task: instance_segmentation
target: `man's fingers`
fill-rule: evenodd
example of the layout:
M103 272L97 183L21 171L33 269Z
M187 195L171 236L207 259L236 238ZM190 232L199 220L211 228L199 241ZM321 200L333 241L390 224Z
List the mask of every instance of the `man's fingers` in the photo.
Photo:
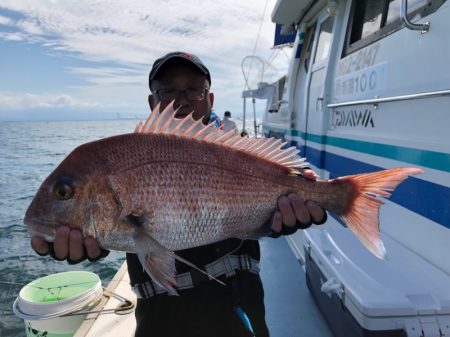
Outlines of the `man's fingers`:
M280 233L282 229L282 221L283 219L281 213L278 211L276 211L273 216L272 221L272 227L273 232L278 233Z
M97 242L94 238L90 237L87 237L84 242L86 248L87 254L89 258L94 260L100 257L101 251L101 250Z
M95 239L91 237L84 238L80 230L76 229L71 229L66 226L64 226L56 230L54 243L47 243L44 238L37 236L33 236L31 239L31 247L40 255L45 255L49 254L54 258L58 260L64 260L67 259L68 264L75 264L85 260L87 256L91 262L108 255L109 251L105 250L102 250Z
M78 230L71 230L69 236L69 259L74 262L78 262L80 260L84 257L84 253L83 238L81 232Z
M296 216L292 208L290 199L285 196L283 196L278 199L278 206L281 213L282 219L282 223L287 226L292 227L294 227L296 223Z
M325 215L325 213L323 209L316 203L312 201L307 201L305 204L311 217L313 222L316 223L323 223Z
M310 223L311 219L309 211L305 204L304 200L294 193L287 195L295 215L295 220L299 220L298 221L303 224L307 224Z
M281 196L278 200L279 211L275 212L272 221L272 229L276 237L282 234L287 235L293 234L298 229L305 229L311 226L312 223L321 224L325 222L327 218L325 212L317 203L310 201L304 201L297 193L291 193L287 196Z
M42 256L44 256L48 254L49 252L49 248L48 244L45 240L45 239L39 236L35 236L31 237L31 245L34 251L38 254Z
M55 255L57 259L62 260L66 259L69 253L69 244L70 228L64 226L57 229L57 230L55 234L54 249Z
M309 169L304 169L302 173L302 176L307 179L310 180L316 181L318 177L318 176L313 170Z

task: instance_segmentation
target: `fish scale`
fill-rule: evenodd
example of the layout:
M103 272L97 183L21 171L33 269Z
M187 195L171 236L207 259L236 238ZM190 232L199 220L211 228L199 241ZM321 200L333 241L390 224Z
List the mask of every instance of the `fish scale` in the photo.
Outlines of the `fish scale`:
M156 162L121 173L120 179L114 179L112 188L124 195L139 195L139 198L129 198L123 206L128 209L140 208L147 214L152 214L152 218L146 224L146 229L151 235L168 249L175 250L189 248L195 245L205 244L233 236L234 231L251 231L267 221L276 206L276 200L270 195L261 194L259 187L263 181L261 177L248 180L243 184L241 178L225 167L211 171L209 165L203 165L176 162ZM209 228L205 231L203 236L191 236L187 235L198 228ZM259 212L257 206L265 203L272 205L265 213ZM241 221L245 221L250 230L242 227ZM225 222L229 234L222 233ZM116 181L121 182L126 182L126 185L116 186ZM183 226L173 219L183 219ZM144 200L151 200L154 202L146 204ZM241 191L248 192L242 196ZM178 179L174 185L175 176ZM195 242L190 241L195 237Z

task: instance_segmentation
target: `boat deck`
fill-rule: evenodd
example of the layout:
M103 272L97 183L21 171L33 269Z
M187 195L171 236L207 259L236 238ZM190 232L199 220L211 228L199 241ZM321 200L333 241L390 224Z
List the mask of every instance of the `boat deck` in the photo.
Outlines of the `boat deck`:
M266 320L270 333L271 337L296 337L300 336L317 337L332 337L333 335L329 329L327 324L317 306L307 287L304 270L290 248L285 238L274 239L266 238L260 240L262 256L261 257L261 276L265 292Z
M294 337L298 336L321 337L333 337L327 325L308 290L306 284L305 275L301 266L289 247L286 239L267 239L260 240L262 253L261 262L261 275L265 289L266 319L272 337ZM135 326L134 311L123 315L111 314L90 314L76 333L74 337L134 337ZM129 286L128 274L124 263L111 282L107 289L135 302L136 298ZM108 299L104 298L99 304L98 308L115 308L121 304L120 300L112 297Z
M133 337L136 325L134 314L134 310L123 314L108 313L102 314L89 314L73 337ZM112 292L119 295L135 304L136 302L136 296L132 291L129 283L129 279L126 262L124 262L106 289L105 293ZM109 297L103 296L102 300L93 310L102 310L115 309L123 304L120 300L113 297Z

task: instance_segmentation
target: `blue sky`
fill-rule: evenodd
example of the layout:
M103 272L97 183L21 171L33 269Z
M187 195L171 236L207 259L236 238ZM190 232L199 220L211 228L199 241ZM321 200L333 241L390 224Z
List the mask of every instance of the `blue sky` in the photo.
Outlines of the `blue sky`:
M242 110L241 92L246 87L241 68L243 58L254 53L266 61L264 81L271 82L286 73L291 50L272 50L274 27L270 17L276 0L235 0L219 1L197 0L105 0L101 1L79 0L1 0L0 5L0 120L16 120L109 118L119 113L123 116L145 115L148 111L147 100L148 91L147 78L151 65L156 58L170 51L181 50L197 54L209 68L212 76L212 90L215 94L215 111L220 115L227 109L239 115ZM250 84L255 85L257 81L257 68L253 66L250 73ZM265 105L262 101L257 107L260 112Z

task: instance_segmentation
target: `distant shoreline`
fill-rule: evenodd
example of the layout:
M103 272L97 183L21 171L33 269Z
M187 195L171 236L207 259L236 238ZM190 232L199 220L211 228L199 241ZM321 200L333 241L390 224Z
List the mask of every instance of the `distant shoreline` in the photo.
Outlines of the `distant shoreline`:
M121 119L114 118L107 118L85 119L49 119L17 120L0 120L0 123L8 123L35 122L86 122L93 121L91 122L108 121L124 121L128 120L133 121L137 121L142 120L146 118L146 116L142 116L144 117L132 118L119 118Z

